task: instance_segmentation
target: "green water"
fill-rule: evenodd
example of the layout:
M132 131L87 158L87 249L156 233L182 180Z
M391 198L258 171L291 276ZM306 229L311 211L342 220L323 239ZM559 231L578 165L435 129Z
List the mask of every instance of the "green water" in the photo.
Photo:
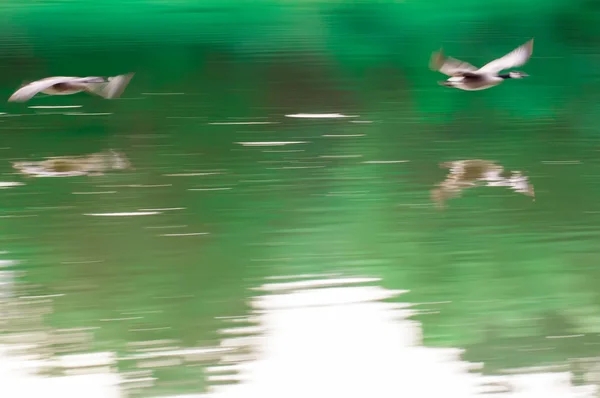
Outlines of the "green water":
M41 323L47 328L96 328L85 349L127 353L133 342L170 338L182 346L216 346L223 317L245 315L252 289L271 276L328 273L381 277L384 288L411 290L402 300L428 304L435 314L419 316L426 346L466 348L465 359L484 363L491 374L505 368L568 363L570 358L597 356L600 327L600 298L597 287L600 207L598 109L600 16L596 3L470 2L459 10L441 2L301 2L236 2L193 5L189 2L130 1L116 9L108 3L41 2L40 7L4 4L0 96L7 98L23 81L56 75L93 76L137 72L121 99L109 102L91 96L37 97L26 104L5 104L0 117L0 179L26 183L0 192L0 248L22 273L15 289L22 295L58 295ZM536 41L533 58L523 68L532 78L507 82L491 90L473 93L446 89L435 84L443 76L427 70L428 54L443 45L448 54L481 65L533 37ZM489 159L510 170L522 170L535 187L536 201L504 188L473 188L438 210L429 193L447 174L438 163L462 159ZM112 148L125 152L135 169L89 177L28 179L14 173L10 161L91 154ZM203 367L168 366L155 370L159 381L150 393L199 392L205 388ZM357 117L338 119L301 119L284 117L296 113L339 113ZM161 213L137 217L94 217L87 214L149 210ZM65 110L27 108L38 105L82 105L74 111L99 115L64 115ZM239 142L301 141L295 145L252 147ZM8 322L3 329L14 332L35 326ZM546 339L557 335L584 335L574 339ZM272 124L212 124L254 121Z

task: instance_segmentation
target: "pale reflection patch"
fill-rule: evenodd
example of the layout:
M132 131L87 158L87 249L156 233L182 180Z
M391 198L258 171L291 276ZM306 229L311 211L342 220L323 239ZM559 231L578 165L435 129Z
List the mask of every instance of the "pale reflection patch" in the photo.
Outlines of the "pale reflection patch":
M90 216L109 216L113 217L120 216L138 216L153 215L162 214L159 212L151 211L153 212L130 212L108 213L88 213L83 215Z
M176 177L196 176L200 176L215 175L221 174L223 173L215 172L201 172L197 173L187 173L167 174L163 174L163 176Z
M106 116L114 114L112 113L92 113L74 112L65 112L64 115L75 116Z
M142 95L157 96L162 96L167 95L165 96L172 95L183 95L186 93L180 92L161 92L163 93L157 92L150 92L146 93L141 93Z
M94 191L92 192L72 192L72 194L77 195L93 195L110 194L114 194L118 192L116 191Z
M191 236L196 236L207 235L210 233L206 232L199 232L195 233L183 233L165 234L158 235L161 236L172 237Z
M280 146L298 144L308 143L305 141L267 141L263 142L237 142L237 144L239 144L243 146Z
M369 164L385 164L404 163L409 162L409 160L374 160L370 161L365 161L362 163Z
M18 186L26 185L24 183L16 182L0 182L0 189L13 187Z
M558 398L593 397L595 391L593 386L574 387L570 384L570 373L545 371L535 374L515 374L490 377L476 372L482 366L461 360L462 349L422 347L422 326L409 318L414 312L411 304L389 301L407 291L392 291L372 284L377 278L327 278L322 276L317 279L264 284L256 289L265 293L250 299L252 310L249 316L256 326L224 329L220 333L230 336L221 341L221 348L245 347L249 355L224 356L220 365L208 369L211 392L194 396L210 398L284 397L289 398L326 397L362 398L371 396L381 398L409 397L414 398L449 397L476 398L485 393L496 391L494 396L500 398Z
M54 365L65 369L68 375L59 377L43 377L35 375L35 371L46 365L40 361L37 361L11 357L10 348L0 345L0 378L2 382L2 390L11 392L10 396L15 398L46 397L77 398L118 398L122 396L118 388L120 381L119 376L115 370L112 360L112 354L108 353L85 354L71 360L64 358ZM82 364L88 365L83 368L100 368L92 373L77 374L77 371Z
M139 209L139 211L167 211L180 210L184 210L187 208L183 207L178 207L174 208L166 208L148 209Z
M549 368L515 369L506 375L486 376L476 372L482 365L461 360L462 350L454 348L443 349L423 347L421 325L410 318L414 304L396 302L407 290L391 290L378 286L380 278L364 277L345 277L334 274L305 274L294 277L277 276L266 278L272 281L255 288L261 293L249 299L250 313L246 316L217 317L226 324L218 333L223 336L219 345L183 347L177 340L164 339L127 342L126 353L97 352L45 355L23 354L24 350L49 341L68 343L84 342L91 352L92 339L86 337L93 328L45 329L13 336L12 343L0 341L0 391L12 391L11 397L113 398L131 396L218 398L281 398L334 397L351 398L446 397L477 398L493 392L496 398L593 398L596 391L593 386L572 387L569 372ZM209 392L180 395L139 394L143 388L151 388L160 378L159 368L195 366L208 363L206 370ZM0 269L0 313L12 295L14 272ZM40 319L47 313L52 299L61 293L39 296L20 295L13 303L36 302ZM157 311L150 308L122 311L119 318L101 318L101 322L124 322L142 319L145 315ZM169 326L142 328L132 324L128 331L152 331L169 329ZM123 370L118 364L136 362L136 370ZM44 369L52 369L61 376L40 375ZM192 298L191 294L156 298ZM16 263L0 259L0 266L10 266ZM13 314L19 316L21 306Z
M316 114L300 113L298 114L291 114L285 115L286 117L295 118L346 118L359 117L357 116L351 116L338 113Z
M358 158L364 156L362 155L321 155L320 158Z
M324 134L323 137L329 137L333 138L335 137L339 138L352 137L362 137L366 135L367 134Z
M59 106L43 105L39 105L37 106L30 106L27 108L36 109L65 109L80 108L83 106L81 105L65 105Z
M562 161L542 161L543 164L581 164L582 162L578 160L566 160Z
M230 187L218 187L214 188L195 188L187 189L190 191L216 191L229 190L233 189Z
M207 124L212 125L259 125L274 124L278 124L278 122L255 122L251 121L249 122L211 122Z

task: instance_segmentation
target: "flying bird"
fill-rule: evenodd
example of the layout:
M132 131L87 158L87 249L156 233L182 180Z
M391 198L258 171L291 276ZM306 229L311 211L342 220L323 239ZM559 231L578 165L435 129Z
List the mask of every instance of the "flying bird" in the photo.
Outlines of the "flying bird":
M430 68L451 77L445 81L438 82L441 85L469 91L483 90L498 85L507 79L519 79L529 76L523 72L513 71L503 74L499 74L501 71L522 66L528 61L532 54L534 40L532 39L500 58L494 60L479 69L472 65L454 58L445 56L442 50L433 53L430 62Z
M9 98L8 102L26 102L40 92L49 95L68 95L78 93L83 91L109 99L118 98L122 93L133 77L134 73L130 73L107 78L101 77L68 77L62 76L45 78L24 85Z

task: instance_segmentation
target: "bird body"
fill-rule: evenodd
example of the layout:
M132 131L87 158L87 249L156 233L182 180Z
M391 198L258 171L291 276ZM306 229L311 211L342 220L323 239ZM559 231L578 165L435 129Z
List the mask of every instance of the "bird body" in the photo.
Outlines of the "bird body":
M9 98L8 102L26 102L40 92L49 95L69 95L78 93L83 91L109 99L118 98L122 93L134 75L133 72L125 75L120 75L106 79L103 77L75 77L59 76L46 78L29 83L23 86L18 90Z
M533 38L504 56L490 62L484 66L478 69L469 63L450 57L445 56L441 50L433 54L430 61L430 68L451 77L445 81L440 82L439 84L447 87L451 87L467 91L475 91L487 89L498 85L507 79L517 79L529 76L522 72L512 71L505 74L498 74L503 70L509 69L523 65L530 59L533 49Z

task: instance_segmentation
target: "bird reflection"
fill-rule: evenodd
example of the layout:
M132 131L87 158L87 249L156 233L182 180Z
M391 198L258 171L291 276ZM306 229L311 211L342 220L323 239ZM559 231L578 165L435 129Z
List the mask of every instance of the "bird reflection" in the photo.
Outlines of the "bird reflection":
M450 169L449 173L445 180L438 185L438 188L433 189L431 192L432 199L437 203L440 208L445 207L445 202L449 199L460 197L463 190L467 188L479 186L500 187L508 187L514 191L535 198L534 187L520 171L505 171L503 167L492 161L475 159L477 160L463 160L441 163L440 167Z
M23 161L13 162L13 167L22 174L31 177L68 177L88 175L102 175L105 171L127 169L132 166L124 154L111 150L104 152L101 152L83 156L75 156L53 157L40 161Z

